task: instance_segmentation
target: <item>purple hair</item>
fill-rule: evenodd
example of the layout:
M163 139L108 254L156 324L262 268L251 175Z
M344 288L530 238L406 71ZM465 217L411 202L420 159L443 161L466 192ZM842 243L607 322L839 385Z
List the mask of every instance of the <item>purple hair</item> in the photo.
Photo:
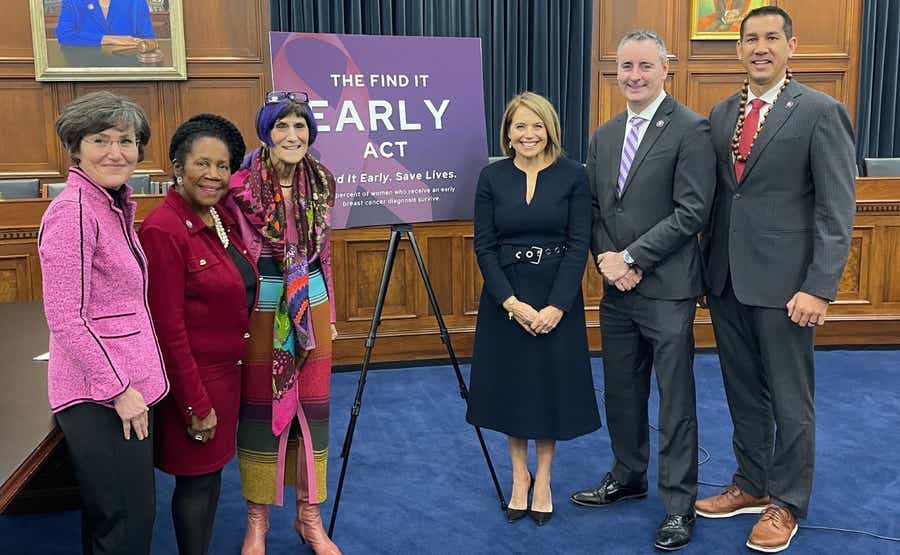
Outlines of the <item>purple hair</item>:
M312 116L306 103L300 103L287 99L277 102L264 104L258 111L256 119L256 129L258 137L268 146L273 146L271 138L271 131L278 120L293 114L299 115L305 119L309 132L309 138L308 145L312 145L315 141L317 134L317 126Z

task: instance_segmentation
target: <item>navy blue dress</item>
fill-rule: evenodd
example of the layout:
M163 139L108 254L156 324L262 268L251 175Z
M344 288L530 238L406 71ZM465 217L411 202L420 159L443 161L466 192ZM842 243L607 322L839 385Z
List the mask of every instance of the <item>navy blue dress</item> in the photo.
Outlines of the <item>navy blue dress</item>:
M539 173L532 203L525 203L526 176L509 158L493 163L482 170L476 191L474 247L484 281L479 307L473 352L467 421L478 426L496 430L518 438L566 440L594 431L601 426L591 372L581 286L582 276L587 263L591 223L591 199L586 172L581 164L568 158L561 158ZM560 308L564 314L557 327L548 334L531 336L502 309L502 302L512 295L540 310L549 304ZM566 245L564 255L541 256L540 264L515 259L515 252L534 246L544 248Z

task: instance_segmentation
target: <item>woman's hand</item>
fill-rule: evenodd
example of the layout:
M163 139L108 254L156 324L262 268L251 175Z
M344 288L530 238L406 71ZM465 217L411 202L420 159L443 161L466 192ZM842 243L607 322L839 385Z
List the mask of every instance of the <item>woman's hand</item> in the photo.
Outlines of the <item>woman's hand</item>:
M546 334L551 332L558 324L564 314L562 310L552 305L549 305L539 311L531 324L531 330L536 334Z
M108 46L125 46L136 47L141 39L132 36L122 35L104 35L101 40L101 45Z
M194 415L191 416L192 421L190 426L188 426L187 431L188 435L193 439L204 443L214 438L217 424L217 417L214 409L211 409L209 413L206 417L201 419ZM198 440L198 436L202 438Z
M330 323L331 335L331 340L333 341L337 339L339 334L334 323Z
M505 310L513 315L513 319L528 333L533 336L537 334L531 328L532 321L537 317L538 313L531 305L520 301L514 297L509 297L502 305Z
M124 437L126 440L130 440L132 427L140 441L149 436L149 429L148 408L141 393L129 386L126 390L114 399L113 404L116 411L122 421Z

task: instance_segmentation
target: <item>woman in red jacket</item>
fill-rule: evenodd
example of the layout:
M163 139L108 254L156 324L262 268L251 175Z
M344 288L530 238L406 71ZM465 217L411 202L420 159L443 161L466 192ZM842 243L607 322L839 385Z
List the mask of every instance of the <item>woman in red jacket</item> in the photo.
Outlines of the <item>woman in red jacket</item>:
M215 208L227 191L231 173L240 165L245 148L241 135L232 123L218 115L202 114L189 119L176 130L168 151L174 165L176 182L163 203L150 214L140 228L139 236L148 259L150 308L160 342L173 394L160 405L156 421L156 467L177 477L171 506L177 542L181 555L208 553L223 467L233 457L236 447L236 427L240 398L242 354L248 336L249 313L255 302L258 276L228 213Z

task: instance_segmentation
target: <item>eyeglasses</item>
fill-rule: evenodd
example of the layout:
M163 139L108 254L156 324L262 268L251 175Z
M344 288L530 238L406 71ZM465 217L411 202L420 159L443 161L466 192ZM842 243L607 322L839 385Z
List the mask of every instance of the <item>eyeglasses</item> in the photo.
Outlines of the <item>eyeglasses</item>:
M272 91L266 94L266 99L265 104L270 104L282 102L289 100L290 101L300 103L309 103L308 93L304 92L280 91Z
M121 151L129 151L136 150L138 145L135 139L131 137L123 137L117 140L111 139L110 137L102 135L95 135L97 136L83 138L83 141L96 148L104 150L109 150L113 144L117 145Z

